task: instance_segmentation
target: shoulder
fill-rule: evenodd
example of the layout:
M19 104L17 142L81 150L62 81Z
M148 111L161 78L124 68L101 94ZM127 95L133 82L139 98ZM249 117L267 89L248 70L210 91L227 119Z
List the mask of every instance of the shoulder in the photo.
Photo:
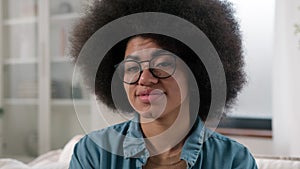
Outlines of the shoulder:
M124 135L126 134L128 130L130 125L131 125L132 121L128 120L130 121L127 121L113 125L99 130L94 131L88 134L88 136L104 136L110 134L115 131L116 132L120 133L120 134Z
M131 121L127 121L122 123L121 123L110 126L99 130L93 131L91 133L87 134L77 143L79 147L80 146L85 146L83 147L90 146L88 147L93 146L91 147L97 146L104 147L102 146L105 142L105 144L115 142L121 142L128 131Z
M232 147L239 149L246 149L246 147L238 142L228 137L223 135L216 132L210 132L210 133L207 138L207 141L211 143L219 144L225 146L223 147L234 148Z
M220 158L228 160L228 161L232 161L232 168L236 168L244 166L245 168L256 168L256 164L255 160L250 152L247 147L232 139L218 133L214 132L212 132L210 137L208 137L204 144L208 154L213 154L214 157L219 156Z
M212 132L205 142L208 146L213 146L213 148L219 148L223 150L224 152L225 153L230 152L235 153L243 151L244 152L249 152L249 154L250 154L249 150L243 145L236 141L230 138L218 133L214 132Z
M123 138L123 134L126 133L130 122L122 122L124 123L117 124L100 130L94 131L86 135L82 138L79 141L75 146L74 149L70 165L70 168L74 169L81 168L99 168L101 159L105 159L109 158L115 154L122 154L122 146Z

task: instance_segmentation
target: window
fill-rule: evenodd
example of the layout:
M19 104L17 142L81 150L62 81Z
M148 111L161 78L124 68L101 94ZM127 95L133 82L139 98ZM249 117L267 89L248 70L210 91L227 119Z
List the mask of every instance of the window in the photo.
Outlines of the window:
M272 60L274 44L275 13L275 0L263 0L265 1L253 0L244 1L236 0L228 0L233 3L240 26L243 38L243 44L245 60L245 70L247 74L247 80L248 82L243 89L238 98L237 104L235 105L233 110L229 113L228 118L221 122L220 127L259 130L271 130L272 108Z

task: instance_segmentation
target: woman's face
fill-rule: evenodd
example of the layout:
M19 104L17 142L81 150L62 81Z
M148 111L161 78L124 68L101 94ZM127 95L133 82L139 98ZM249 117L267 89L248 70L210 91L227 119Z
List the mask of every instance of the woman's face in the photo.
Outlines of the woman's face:
M128 42L127 47L125 53L124 61L135 61L139 62L143 71L140 76L136 83L132 84L128 84L124 83L124 87L129 101L133 108L139 113L142 118L151 119L157 119L169 116L169 115L178 116L181 104L189 101L188 92L188 82L187 71L185 67L183 62L180 58L175 56L174 68L174 72L171 77L161 79L156 77L150 72L149 67L149 60L158 60L158 61L153 61L155 66L157 62L164 67L169 66L171 70L173 68L168 64L164 64L164 59L164 55L170 55L171 53L162 49L162 48L154 42L151 38L135 37ZM161 57L162 59L156 59L156 57Z

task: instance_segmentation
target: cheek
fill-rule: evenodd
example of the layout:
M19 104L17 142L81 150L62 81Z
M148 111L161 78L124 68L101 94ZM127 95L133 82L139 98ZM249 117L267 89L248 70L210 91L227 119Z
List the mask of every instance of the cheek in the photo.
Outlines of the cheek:
M189 70L189 69L186 64L182 63L179 68L180 71L177 73L178 80L177 80L179 85L179 87L178 85L181 94L184 100L187 96L188 98L189 92L189 76L191 75L188 70Z
M186 83L188 83L184 78L183 80L179 82L180 87L179 85L178 88L179 92L180 90L180 94L183 100L187 99L185 98L188 97L189 93L187 92L189 91L188 88L188 84Z
M187 98L189 94L188 91L187 82L186 78L183 77L183 75L178 75L180 76L174 76L174 77L171 82L167 85L169 86L168 91L171 100L172 100L179 103L179 104L183 102Z
M123 85L128 99L129 101L130 103L133 96L133 85L129 85L124 83Z
M129 86L127 84L123 83L123 86L126 93L128 96Z
M183 94L187 93L188 87L188 78L187 73L183 72L176 72L174 75L174 81L173 83L177 85L175 85L178 91L181 91L182 95Z

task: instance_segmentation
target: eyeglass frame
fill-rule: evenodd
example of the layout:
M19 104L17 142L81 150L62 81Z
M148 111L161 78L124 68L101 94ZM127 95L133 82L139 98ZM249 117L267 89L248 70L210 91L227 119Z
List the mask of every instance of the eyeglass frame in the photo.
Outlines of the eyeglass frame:
M124 60L118 64L114 65L114 68L117 69L120 64L124 62L134 62L138 64L139 68L140 72L139 70L139 75L136 81L130 83L123 80L121 81L124 83L131 85L135 84L139 81L142 74L144 70L142 68L141 63L149 62L148 63L148 68L152 76L158 79L165 79L171 77L175 72L177 67L176 66L176 58L174 54L168 53L163 54L166 55L172 56L172 57L174 60L174 68L173 72L168 75L169 76L164 77L160 77L156 75L155 74L153 71L154 68L151 68L150 65L151 61L157 57L159 56L155 56L153 57L149 60L140 61L132 60ZM120 75L119 77L121 78Z

